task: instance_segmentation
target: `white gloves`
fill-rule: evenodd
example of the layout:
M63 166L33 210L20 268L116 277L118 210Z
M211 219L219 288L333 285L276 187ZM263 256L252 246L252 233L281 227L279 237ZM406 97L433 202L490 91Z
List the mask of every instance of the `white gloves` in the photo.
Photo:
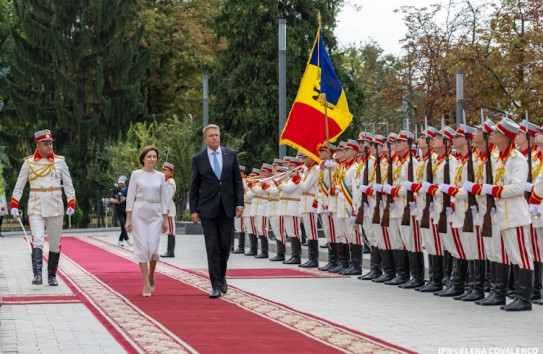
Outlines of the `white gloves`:
M493 207L490 212L491 219L492 218L495 216L496 212L496 208L494 207Z
M66 215L71 216L74 214L75 210L73 208L69 207L68 207L66 211Z
M439 190L443 193L448 194L448 192L450 185L445 183L440 185Z
M413 182L407 181L405 181L403 185L403 187L407 190L411 191L413 184Z
M476 219L478 212L478 206L476 205L474 205L470 207L472 212L472 216L474 220Z
M432 185L432 184L426 181L424 181L422 185L423 190L427 193L428 193L429 189Z
M389 207L389 211L392 212L395 208L395 203L391 203Z
M369 205L368 203L364 203L364 207L363 211L364 209L364 215L369 209Z
M390 195L392 192L392 186L388 184L384 184L383 187L383 191L388 194Z
M12 217L17 218L18 218L20 214L19 215L19 210L16 208L11 208L10 212L11 212Z
M482 192L489 195L493 195L492 194L493 185L489 184L483 184L482 187Z
M382 192L383 185L381 184L375 183L373 186L374 191L378 192Z
M453 208L451 207L446 207L446 216L451 216L454 212Z
M531 193L533 188L533 183L527 182L526 181L524 188L525 192Z
M466 190L470 193L474 193L471 191L473 191L474 183L470 181L466 181L463 186L462 188L465 190Z
M334 165L334 161L332 160L326 160L324 163L324 167L327 168L332 168Z
M537 204L529 204L530 212L533 215L537 215L539 210L539 205Z
M432 201L429 206L429 211L431 215L434 211L434 204Z
M314 207L311 208L312 213L317 213L318 209Z
M417 207L417 206L416 202L409 202L409 206L411 211L415 210Z
M359 189L360 193L362 194L366 193L366 192L369 187L365 185L361 185Z
M355 219L356 221L356 216L351 216L349 219L349 221L351 225L351 226L355 226L356 224Z
M331 216L332 215L332 211L331 213L327 208L324 212L325 215L327 216Z

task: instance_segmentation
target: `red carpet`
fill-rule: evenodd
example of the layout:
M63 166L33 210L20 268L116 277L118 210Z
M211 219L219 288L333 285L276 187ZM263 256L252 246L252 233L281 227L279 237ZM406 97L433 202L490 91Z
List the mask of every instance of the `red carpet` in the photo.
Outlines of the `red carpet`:
M241 269L228 269L226 278L231 279L256 279L263 278L261 279L272 278L345 278L346 276L334 273L319 271L319 270L303 268L295 269L287 268L283 269L279 268L245 268ZM185 271L208 277L208 269L182 269Z
M156 276L157 289L151 298L142 297L142 283L138 266L132 260L131 252L96 239L63 237L62 244L63 255L60 266L61 275L97 317L129 352L176 352L267 353L324 353L343 352L366 353L388 353L411 352L372 337L294 310L232 287L225 296L218 300L208 299L209 281L203 277L189 273L164 263L159 263Z
M77 295L71 294L43 295L45 294L30 294L26 295L2 295L2 305L17 305L40 304L56 304L77 303L81 303L81 301Z

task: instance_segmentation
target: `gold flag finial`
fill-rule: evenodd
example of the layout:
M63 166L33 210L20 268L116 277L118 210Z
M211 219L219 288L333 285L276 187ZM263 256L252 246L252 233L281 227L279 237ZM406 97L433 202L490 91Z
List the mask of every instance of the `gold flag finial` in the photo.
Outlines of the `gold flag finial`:
M321 14L319 9L318 12L318 24L320 29L322 26L322 19Z

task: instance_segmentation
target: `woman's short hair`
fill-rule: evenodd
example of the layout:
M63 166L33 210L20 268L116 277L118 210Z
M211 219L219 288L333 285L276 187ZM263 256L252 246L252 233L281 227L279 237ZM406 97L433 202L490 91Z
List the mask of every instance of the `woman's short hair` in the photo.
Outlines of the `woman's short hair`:
M139 161L142 167L143 165L144 167L144 159L147 154L151 151L155 151L157 155L157 161L159 157L159 152L157 148L153 145L149 145L149 146L144 147L141 151L139 155Z

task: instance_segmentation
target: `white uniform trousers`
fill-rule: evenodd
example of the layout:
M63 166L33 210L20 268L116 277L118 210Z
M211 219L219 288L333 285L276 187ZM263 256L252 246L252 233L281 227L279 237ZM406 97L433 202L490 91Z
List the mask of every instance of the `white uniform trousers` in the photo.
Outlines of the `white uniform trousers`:
M236 217L234 221L234 226L235 232L245 232L245 221L246 217L242 217L238 218Z
M301 217L291 216L283 216L280 220L280 224L281 226L289 237L295 237L300 240L301 240L300 218Z
M302 213L302 222L303 222L306 233L306 234L310 240L318 240L317 218L317 214L310 212L308 213Z
M268 236L268 220L267 216L260 216L258 215L254 217L254 219L255 227L257 232L256 235L258 235L263 236L267 238Z
M484 245L486 258L491 262L503 263L504 264L509 264L509 259L505 247L502 236L500 232L497 224L492 224L492 237L485 237Z
M453 257L461 259L466 260L466 257L464 249L460 239L460 229L452 227L452 223L449 222L447 226L447 233L439 233L440 238L441 238L444 249L448 251Z
M60 244L62 232L63 220L63 215L51 217L42 217L41 215L29 214L29 220L32 236L33 248L43 248L45 233L45 228L47 228L47 234L50 252L56 253L60 253Z
M543 228L532 228L531 226L531 238L530 236L533 255L534 259L533 257L534 262L542 263L543 243Z
M323 230L323 231L328 242L331 243L337 243L336 230L336 226L333 218L331 214L329 215L322 213L321 215L320 213Z
M486 260L485 251L484 240L481 234L481 226L477 225L474 225L474 232L464 232L459 229L460 239L467 260Z
M175 235L176 231L176 227L174 217L169 216L168 219L168 227L167 234L170 235Z
M376 240L377 246L382 250L393 250L390 234L389 236L389 228L387 227L383 227L379 224L373 224L372 222L371 227L372 229Z
M371 227L371 221L372 221L370 217L365 216L364 218L362 227L366 236L369 246L378 247L373 227Z
M338 222L341 233L345 238L347 242L345 243L350 243L358 245L362 245L362 236L359 230L358 225L352 225L350 219L340 218Z
M282 216L276 216L278 215L269 217L269 222L272 230L274 234L277 239L280 239L283 244L286 244L286 234L284 228L281 227L281 222Z
M430 224L429 228L420 228L423 243L426 250L428 254L433 255L439 256L443 256L443 248L442 241L439 234L437 232L437 225L430 220Z
M344 225L342 221L343 219L339 218L334 212L332 216L334 222L336 237L336 241L337 243L348 244L347 240L346 231Z
M247 232L251 234L257 235L256 225L255 224L254 217L252 216L246 216L248 217L244 217L244 222Z
M400 227L401 219L397 218L390 218L389 221L388 233L389 233L391 243L393 251L394 250L405 250L406 248L404 243L401 237L400 231Z
M510 228L501 231L505 248L509 257L509 262L516 265L523 269L533 270L533 255L529 238L529 225Z
M408 251L413 252L422 252L422 243L420 227L419 222L413 214L410 218L410 225L401 225L400 221L400 236L404 245Z

